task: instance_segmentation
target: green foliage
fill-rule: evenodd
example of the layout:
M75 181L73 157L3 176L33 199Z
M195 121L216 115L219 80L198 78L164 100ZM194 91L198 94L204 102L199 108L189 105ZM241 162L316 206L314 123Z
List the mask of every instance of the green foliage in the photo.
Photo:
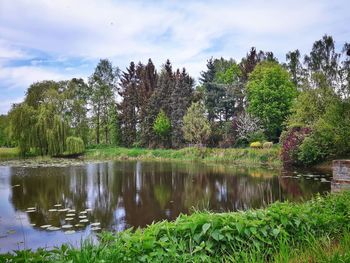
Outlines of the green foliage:
M282 130L283 124L290 113L290 109L293 101L297 94L296 88L291 80L289 73L278 64L274 62L263 62L255 67L254 71L250 74L247 86L248 111L261 120L269 139L277 140Z
M12 109L9 113L10 125L10 135L13 140L15 140L19 148L20 154L23 156L29 152L34 140L36 140L35 131L35 127L37 120L36 112L33 107L27 105L26 103L14 105Z
M327 107L325 114L313 125L313 133L303 141L300 147L298 158L303 164L310 164L319 162L331 158L341 157L350 154L350 102L338 101Z
M184 127L183 125L184 136L187 141L197 144L201 144L205 143L209 136L211 132L209 123L205 116L205 112L204 108L201 103L192 103L183 119Z
M224 149L216 148L208 148L188 147L177 150L173 149L155 149L135 148L111 147L108 145L97 145L88 147L84 155L86 158L99 159L118 159L122 160L129 159L154 160L156 159L165 160L190 161L200 161L210 163L228 162L231 164L257 166L264 164L268 164L271 166L280 166L279 153L279 148L278 146L267 149L257 149L245 148L241 149L231 148Z
M10 148L0 147L0 160L3 159L9 159L18 158L20 155L19 149L17 148Z
M313 75L313 79L317 84L317 88L313 89L309 88L300 93L297 98L294 102L291 109L292 113L288 119L288 125L290 126L298 124L302 124L304 126L312 125L320 119L325 113L328 107L333 104L337 102L338 99L334 91L326 82L325 77L321 74L318 73Z
M84 142L81 138L77 137L69 136L66 140L66 149L65 154L71 155L76 154L80 154L84 152L85 151L85 147Z
M282 253L282 248L294 249L300 247L310 245L310 240L318 240L328 237L333 238L349 231L350 217L350 192L344 192L323 197L318 196L312 200L304 203L276 203L265 209L244 212L222 213L196 212L191 215L182 215L172 222L164 221L153 224L143 229L138 229L134 231L130 229L116 234L106 233L101 235L100 244L96 245L84 242L81 248L73 248L65 246L50 251L40 250L35 252L19 251L14 254L6 254L1 257L9 262L17 262L24 258L28 259L40 259L40 262L86 262L91 259L95 262L225 262L229 261L238 262L253 262L257 259L261 262L272 260L274 256Z
M263 148L266 149L271 148L273 146L273 142L264 142L263 144Z
M157 117L154 123L153 128L157 135L164 139L170 134L171 128L171 124L169 118L168 118L163 110L161 110L157 116Z
M266 136L262 130L258 130L260 131L256 131L248 134L247 137L247 141L250 143L256 141L264 141L266 140Z
M229 84L231 84L240 79L238 78L242 75L241 70L238 64L234 62L232 62L230 66L228 68L224 68L220 70L217 70L216 74L215 79L218 83Z
M13 141L12 143L9 134L9 119L7 115L0 115L0 147L3 146L8 146L6 147L12 146L14 145Z

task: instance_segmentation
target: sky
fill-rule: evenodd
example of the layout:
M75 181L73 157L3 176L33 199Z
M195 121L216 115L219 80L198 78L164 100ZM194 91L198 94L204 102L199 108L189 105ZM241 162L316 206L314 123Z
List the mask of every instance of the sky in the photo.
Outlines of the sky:
M336 42L336 46L339 52L345 42L350 42L350 0L270 0L266 1L250 0L206 0L202 1L188 0L132 0L128 1L108 0L0 0L0 114L6 113L13 103L21 102L29 85L34 82L47 79L54 80L63 80L75 77L89 78L100 58L108 58L123 71L131 61L146 63L151 57L158 70L168 57L175 68L185 67L194 78L198 79L201 71L205 69L206 61L211 57L233 58L239 62L253 45L259 50L272 51L281 62L285 61L285 53L299 48L302 54L309 53L313 43L325 34L332 35Z

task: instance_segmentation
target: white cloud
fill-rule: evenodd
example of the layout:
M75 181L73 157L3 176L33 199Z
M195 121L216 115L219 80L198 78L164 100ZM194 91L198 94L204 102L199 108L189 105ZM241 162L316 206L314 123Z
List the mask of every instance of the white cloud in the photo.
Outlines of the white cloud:
M58 1L38 0L18 0L0 1L0 83L1 87L22 87L22 92L32 82L48 78L53 79L69 78L84 72L82 66L64 64L72 58L80 58L83 64L88 65L86 69L90 70L91 61L106 57L110 59L123 70L131 60L145 62L151 57L156 65L160 66L169 57L175 67L186 67L193 76L198 77L201 70L205 69L206 59L212 56L234 57L238 61L253 45L260 49L273 51L282 61L286 52L297 48L304 52L309 50L313 42L326 33L333 35L340 44L349 39L350 33L348 26L350 4L345 0L336 1L320 0L312 0L308 1L296 0L281 1L277 0L263 1L258 0L240 1L225 0L221 1L208 0L204 1L187 0L183 1L154 0L150 1L82 0L62 0ZM32 50L48 54L57 64L62 63L61 68L47 68L38 57L31 54ZM9 66L5 63L12 59L23 59L33 56L32 66Z
M63 80L69 78L68 76L52 70L40 67L32 66L19 66L17 67L0 67L0 82L5 84L2 89L8 92L12 92L10 91L16 89L23 89L23 87L27 87L34 82L48 79L53 80Z

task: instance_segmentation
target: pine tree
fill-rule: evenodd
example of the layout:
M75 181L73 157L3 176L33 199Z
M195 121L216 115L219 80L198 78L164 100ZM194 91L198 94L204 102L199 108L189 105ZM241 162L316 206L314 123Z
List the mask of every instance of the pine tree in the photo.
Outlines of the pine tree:
M139 81L138 77L136 73L136 67L134 63L135 62L131 62L129 67L122 74L120 86L121 86L120 96L122 97L122 101L119 106L120 110L120 118L122 145L129 147L136 141L136 128L138 120L137 111L139 107L138 102L138 91Z
M193 87L194 81L188 74L184 67L181 73L178 69L175 76L176 82L175 87L172 93L171 98L172 102L171 103L171 108L172 108L170 117L171 119L172 133L171 142L173 147L178 148L182 146L184 142L183 131L182 129L183 125L183 118L188 108L193 100Z
M149 147L155 147L161 143L155 134L153 128L153 124L157 116L161 109L163 109L166 115L169 116L171 115L171 96L175 87L175 77L172 71L172 66L169 60L167 60L162 69L157 80L157 84L155 90L150 98L146 108L147 113L145 118L143 127L144 129L143 134L147 136L142 136L142 142ZM166 143L170 144L169 142Z

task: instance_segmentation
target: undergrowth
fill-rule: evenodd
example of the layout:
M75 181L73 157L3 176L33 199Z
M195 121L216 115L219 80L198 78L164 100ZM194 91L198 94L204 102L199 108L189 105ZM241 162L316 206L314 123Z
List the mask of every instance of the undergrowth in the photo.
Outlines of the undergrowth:
M303 203L275 203L265 209L226 213L195 212L191 215L182 215L172 222L164 221L153 224L143 229L129 230L114 234L106 232L101 235L99 245L94 245L90 242L84 242L81 248L76 249L66 245L51 251L40 250L36 252L20 251L1 257L6 262L270 262L289 262L283 261L283 255L289 254L292 249L311 246L310 240L319 240L338 237L349 231L350 221L350 191L339 194L333 194L323 197L318 196L310 201Z

